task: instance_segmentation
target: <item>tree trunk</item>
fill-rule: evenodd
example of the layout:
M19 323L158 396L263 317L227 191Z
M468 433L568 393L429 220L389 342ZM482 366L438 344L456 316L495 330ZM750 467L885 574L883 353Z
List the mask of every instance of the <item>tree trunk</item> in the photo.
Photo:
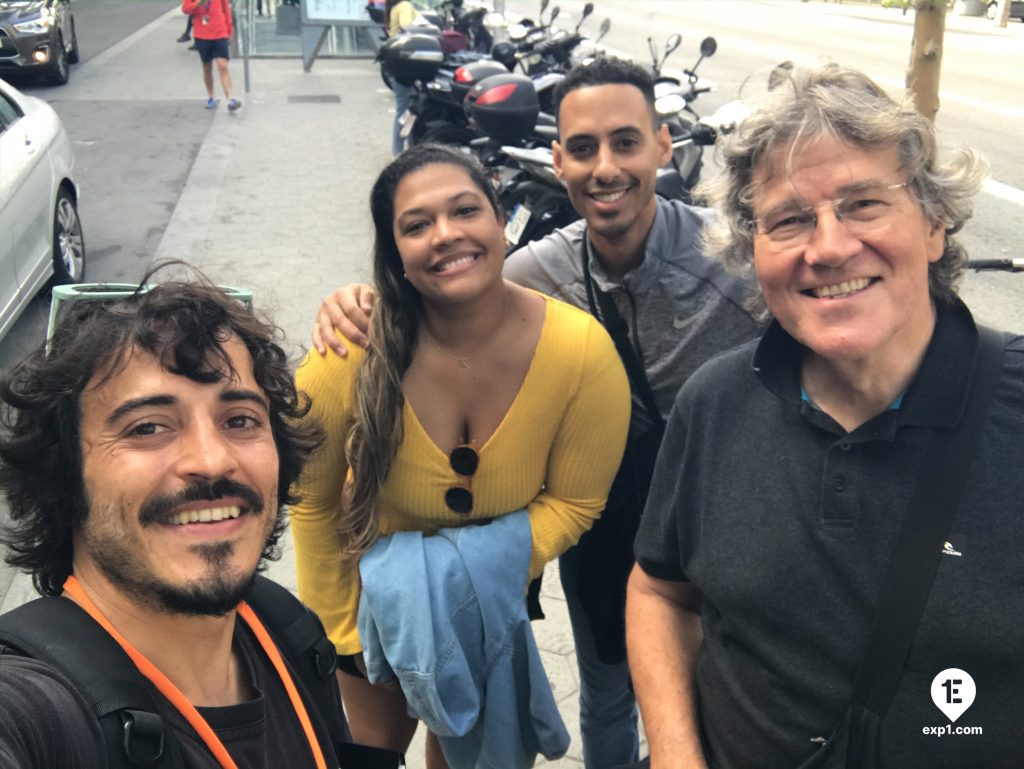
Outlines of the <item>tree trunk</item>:
M946 5L943 0L915 0L915 21L910 62L906 78L906 86L918 111L928 119L934 121L939 108L939 87Z
M996 18L998 21L998 26L1002 28L1006 28L1010 17L1010 0L999 0L999 3L997 7Z

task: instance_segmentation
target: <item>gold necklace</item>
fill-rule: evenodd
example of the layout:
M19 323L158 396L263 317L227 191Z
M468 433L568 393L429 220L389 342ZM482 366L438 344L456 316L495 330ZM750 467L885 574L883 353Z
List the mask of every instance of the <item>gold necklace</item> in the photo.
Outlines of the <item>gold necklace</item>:
M509 291L506 287L504 294L504 301L502 314L497 325L491 335L471 353L463 356L457 355L451 352L435 340L429 330L424 327L422 336L428 343L444 355L456 361L460 370L467 369L470 367L471 357L492 340L502 326L506 316L509 303Z

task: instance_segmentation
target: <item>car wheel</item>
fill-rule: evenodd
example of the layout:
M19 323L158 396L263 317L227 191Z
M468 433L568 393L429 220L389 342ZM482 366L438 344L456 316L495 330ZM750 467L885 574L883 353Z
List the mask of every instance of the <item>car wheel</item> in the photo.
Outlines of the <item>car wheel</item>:
M68 62L72 64L78 63L80 59L79 45L78 45L76 29L72 19L71 25L72 35L71 48L68 54Z
M56 49L56 58L47 77L48 82L52 85L62 85L68 83L69 71L68 54L65 48L62 37L58 37Z
M83 279L85 270L85 252L83 231L74 200L68 192L63 188L58 191L53 224L53 258L54 284L78 283Z

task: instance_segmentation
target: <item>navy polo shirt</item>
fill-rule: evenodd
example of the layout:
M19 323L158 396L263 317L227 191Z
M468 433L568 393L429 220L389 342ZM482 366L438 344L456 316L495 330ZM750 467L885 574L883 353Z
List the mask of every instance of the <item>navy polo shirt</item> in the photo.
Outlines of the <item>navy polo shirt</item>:
M955 426L963 413L971 379L976 329L967 308L958 303L938 312L936 328L923 361L898 410L887 410L849 433L801 397L799 374L804 349L775 322L760 340L708 362L684 386L671 413L636 545L637 562L653 578L692 582L703 594L704 641L695 667L705 746L711 766L792 769L808 758L836 726L848 702L886 571L926 449L935 431ZM1008 338L1003 369L960 508L897 693L882 723L883 765L901 769L1017 766L1024 754L1024 533L1024 337ZM951 725L930 697L933 678L947 667L965 669L977 683L977 700L950 728L981 727L982 734L925 735L929 727Z

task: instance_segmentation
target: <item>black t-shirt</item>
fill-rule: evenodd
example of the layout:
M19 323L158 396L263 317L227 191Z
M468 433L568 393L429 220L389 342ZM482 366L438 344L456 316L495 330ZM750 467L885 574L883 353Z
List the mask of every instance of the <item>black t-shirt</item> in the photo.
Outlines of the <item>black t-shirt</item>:
M920 370L898 409L887 411L849 433L802 398L798 374L803 349L776 324L759 343L724 355L698 371L682 390L668 424L635 550L638 563L651 577L689 581L701 591L704 638L695 672L708 759L713 769L792 769L809 757L836 726L848 702L891 555L932 433L957 423L969 385L976 331L965 307L943 309ZM966 487L896 694L881 724L882 765L890 769L1007 769L1024 765L1024 527L1020 525L1024 482L1024 337L1009 340L1001 375ZM955 667L972 675L978 692L972 705L953 724L933 702L932 683L939 673Z
M58 670L35 659L0 654L0 768L7 769L106 769L106 747L89 705ZM217 734L239 769L303 769L316 766L307 740L280 678L244 623L237 622L234 642L251 681L254 698L237 706L196 708ZM157 701L165 706L162 713L180 746L188 769L219 769L219 763L177 710L153 689ZM308 708L311 720L320 716Z

